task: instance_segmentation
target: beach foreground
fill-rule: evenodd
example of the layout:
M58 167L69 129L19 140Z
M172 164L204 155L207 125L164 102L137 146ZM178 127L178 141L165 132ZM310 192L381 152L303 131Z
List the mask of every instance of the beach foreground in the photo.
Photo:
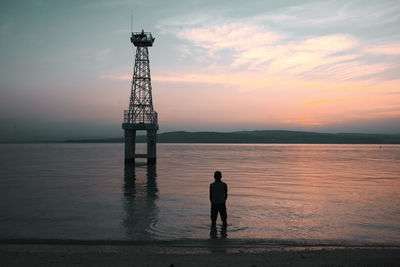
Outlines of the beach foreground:
M395 247L284 247L265 248L261 247L232 247L226 248L220 245L203 247L183 246L135 245L57 244L0 244L0 266L126 266L173 266L177 267L182 266L291 266L399 266L400 260L400 247Z

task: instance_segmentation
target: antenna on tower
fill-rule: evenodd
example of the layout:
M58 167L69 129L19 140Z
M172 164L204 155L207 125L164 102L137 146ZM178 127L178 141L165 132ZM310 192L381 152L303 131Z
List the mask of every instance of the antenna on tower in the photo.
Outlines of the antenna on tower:
M132 31L133 25L133 14L131 14L131 32L134 32Z

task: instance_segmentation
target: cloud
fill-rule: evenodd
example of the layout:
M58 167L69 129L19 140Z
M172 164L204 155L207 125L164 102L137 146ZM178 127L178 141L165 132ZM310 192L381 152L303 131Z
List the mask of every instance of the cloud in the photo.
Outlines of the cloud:
M370 46L365 49L365 52L380 55L399 56L400 54L400 42L389 42L387 43L374 46Z
M203 65L197 65L199 72L205 73L210 65L221 67L218 72L228 68L232 74L242 72L243 70L261 72L266 77L273 75L277 77L294 77L306 80L319 80L323 79L337 81L364 79L368 76L376 76L400 65L397 59L379 58L375 56L390 55L396 56L400 53L399 43L394 40L389 40L377 44L361 39L352 33L312 34L306 34L299 36L298 31L288 31L279 26L271 26L275 23L281 25L282 21L290 22L312 32L315 26L334 27L338 23L342 24L358 22L366 20L381 20L388 16L393 19L398 16L392 11L400 8L400 4L387 5L378 2L371 6L359 7L354 11L354 3L345 4L335 1L331 2L306 4L284 8L273 13L257 14L250 17L233 18L224 16L224 12L218 15L211 13L198 13L169 18L159 23L158 27L162 32L170 34L184 41L181 58L189 54L193 58L208 58L202 61Z
M320 78L335 80L345 80L358 78L363 76L377 74L394 67L393 63L381 62L369 63L362 52L365 45L354 36L343 34L336 34L304 38L300 40L290 39L287 34L277 33L258 25L234 23L226 23L228 24L204 26L181 30L176 33L178 37L206 50L206 55L211 59L215 59L215 54L222 50L230 50L230 68L233 72L237 69L262 70L264 75L295 76L310 79ZM372 53L397 53L397 46L393 44L386 44L385 46L369 47L365 51ZM185 48L185 54L193 54L188 45ZM226 64L219 66L225 69ZM214 64L219 64L215 61Z
M359 45L357 40L350 36L344 35L330 35L326 36L314 37L298 41L292 41L282 44L278 44L262 47L256 47L237 55L235 60L232 66L236 67L244 65L252 69L262 68L271 73L280 73L300 74L324 65L330 65L355 59L358 55L351 54L350 51Z
M314 26L319 27L324 26L328 24L336 23L342 21L348 17L344 12L343 8L337 3L325 1L323 2L314 2L312 3L286 7L276 11L272 13L262 14L257 16L257 20L262 21L266 21L273 24L282 26L287 27L289 26L299 28L297 27Z
M377 74L381 73L393 67L395 65L388 63L375 63L373 64L365 62L359 61L350 61L346 62L338 62L334 64L321 64L321 67L313 70L313 73L309 75L321 78L325 78L326 80L330 80L338 82L357 79L361 78L364 76L372 75L377 76Z
M257 20L269 23L284 28L312 28L316 29L337 27L342 28L352 26L350 27L362 28L380 26L391 23L397 23L400 19L400 3L397 1L370 1L366 3L363 1L320 1L286 7L273 12L257 16Z
M237 51L244 51L256 47L268 45L276 42L277 40L282 39L282 35L268 30L258 25L253 24L231 23L224 24L190 28L178 32L178 37L185 39L193 43L194 45L209 49L212 51L216 51L224 49L231 49Z

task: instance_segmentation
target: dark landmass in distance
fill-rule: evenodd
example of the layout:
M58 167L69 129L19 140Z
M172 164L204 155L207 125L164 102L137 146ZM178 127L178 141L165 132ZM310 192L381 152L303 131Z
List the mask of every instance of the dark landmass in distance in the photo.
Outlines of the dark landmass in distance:
M169 132L157 134L157 142L160 143L243 143L256 144L279 143L304 144L400 144L400 134L372 134L350 133L325 133L309 132L295 131L273 130L259 130L255 131L219 132L191 132L181 131ZM88 139L66 140L65 142L74 143L115 143L124 142L124 138L118 138ZM137 142L145 142L147 137L143 135L137 135Z

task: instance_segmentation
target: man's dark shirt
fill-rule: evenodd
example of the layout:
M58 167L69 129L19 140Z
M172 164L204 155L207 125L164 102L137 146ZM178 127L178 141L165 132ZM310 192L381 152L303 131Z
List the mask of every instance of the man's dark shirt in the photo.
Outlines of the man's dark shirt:
M215 182L210 184L210 200L212 204L225 204L228 194L228 191L227 184L221 181L217 181Z

